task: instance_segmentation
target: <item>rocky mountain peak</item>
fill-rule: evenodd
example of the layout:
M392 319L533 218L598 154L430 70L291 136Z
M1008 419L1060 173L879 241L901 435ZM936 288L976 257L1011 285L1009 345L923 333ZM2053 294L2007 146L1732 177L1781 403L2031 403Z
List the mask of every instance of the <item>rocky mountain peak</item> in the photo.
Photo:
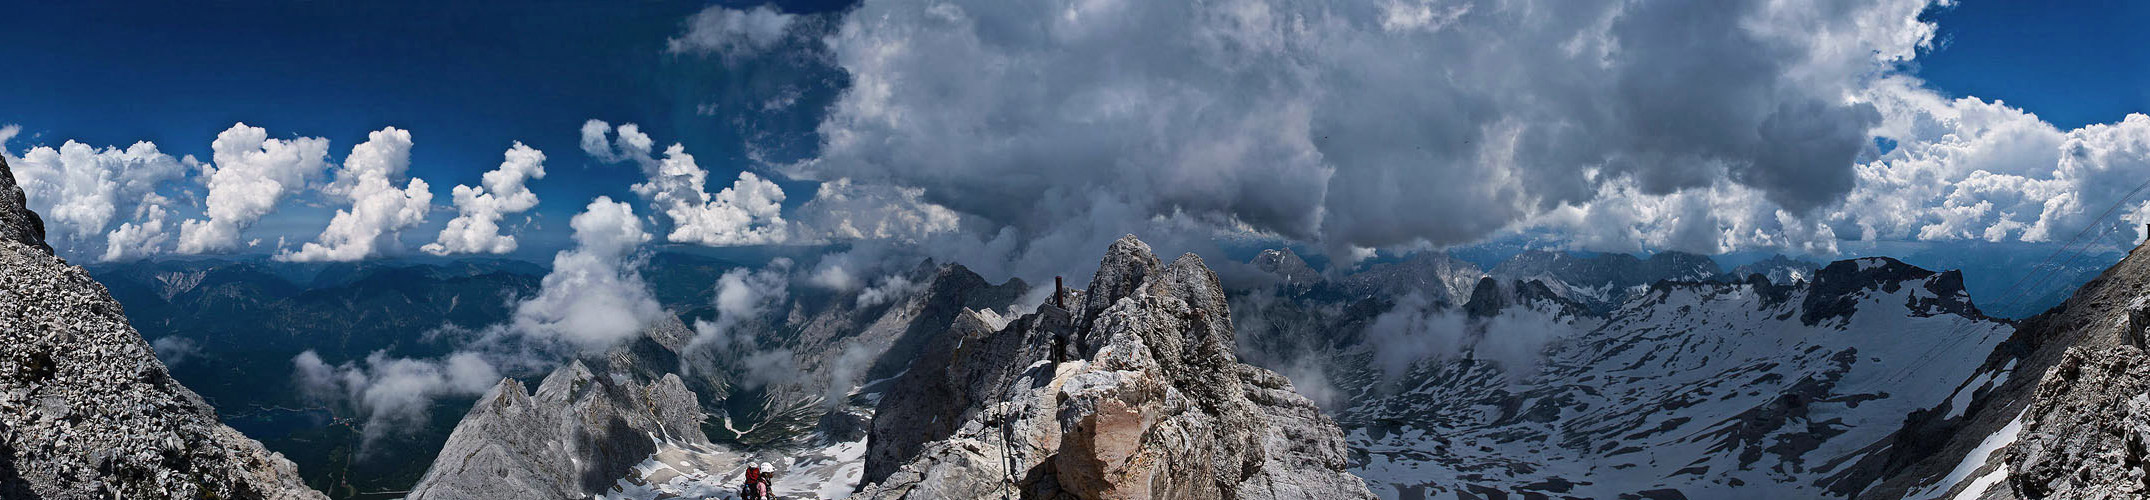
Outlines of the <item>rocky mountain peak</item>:
M639 346L632 343L615 348L598 361L570 360L547 375L532 393L515 379L504 379L478 400L452 432L435 462L411 492L410 499L535 498L585 498L607 490L667 441L706 446L710 442L699 426L704 418L697 395L675 374L652 375L647 354L634 351L667 345L661 340ZM675 321L659 323L646 331L643 338L670 338L679 327ZM606 367L602 374L592 366Z
M1653 254L1642 261L1647 273L1660 277L1659 279L1705 279L1720 274L1722 270L1715 261L1703 255L1677 251L1666 251Z
M1629 254L1611 253L1584 256L1541 250L1530 250L1518 254L1494 267L1490 274L1504 281L1540 280L1558 295L1586 305L1597 314L1608 313L1635 294L1660 281L1695 282L1709 280L1721 274L1721 268L1706 256L1673 251L1655 253L1646 258L1638 258Z
M1123 237L1110 244L1086 292L1081 312L1082 329L1087 330L1099 313L1120 299L1131 294L1153 273L1162 267L1149 246L1130 234Z
M869 439L865 478L856 498L981 498L1007 495L1033 498L1371 498L1362 481L1348 474L1341 430L1277 374L1236 362L1229 305L1214 273L1192 253L1161 266L1147 246L1130 236L1110 245L1078 314L1048 304L998 330L968 312L933 341L880 402Z
M1887 257L1868 257L1836 261L1815 272L1804 303L1803 322L1810 325L1832 318L1845 317L1866 292L1895 293L1907 285L1919 288L1910 298L1912 309L1930 314L1951 313L1982 317L1965 290L1961 275L1958 271L1934 272Z
M1471 300L1464 305L1464 310L1473 317L1489 317L1497 314L1506 307L1508 302L1507 297L1503 294L1498 280L1488 276L1480 279L1471 293Z
M2150 361L2142 339L2150 305L2150 249L2139 246L2054 308L2026 320L1961 384L1948 402L1912 414L1879 452L1863 460L1841 489L1855 498L2114 499L2150 496L2150 446Z
M1777 254L1769 258L1735 267L1729 274L1738 279L1744 280L1751 275L1761 275L1771 282L1779 284L1791 284L1802 281L1811 281L1814 271L1818 270L1822 265Z
M1338 279L1339 291L1354 297L1398 297L1415 293L1435 302L1450 304L1461 304L1468 301L1474 285L1485 273L1476 266L1439 251L1416 252L1404 261L1377 264Z
M1287 285L1296 286L1306 286L1322 280L1321 275L1289 248L1263 250L1252 262L1256 268L1284 279Z

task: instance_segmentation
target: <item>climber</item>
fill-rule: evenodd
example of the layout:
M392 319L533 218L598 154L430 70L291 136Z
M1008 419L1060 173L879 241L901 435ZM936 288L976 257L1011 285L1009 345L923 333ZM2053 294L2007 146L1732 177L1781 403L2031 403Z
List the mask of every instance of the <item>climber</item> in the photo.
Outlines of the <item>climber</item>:
M768 494L768 477L765 472L769 465L764 463L759 465L749 464L745 476L745 481L741 491L741 500L771 500Z
M761 470L761 480L758 486L760 488L759 495L764 500L781 500L774 495L774 483L776 479L774 475L774 468L768 462L762 462L759 467Z

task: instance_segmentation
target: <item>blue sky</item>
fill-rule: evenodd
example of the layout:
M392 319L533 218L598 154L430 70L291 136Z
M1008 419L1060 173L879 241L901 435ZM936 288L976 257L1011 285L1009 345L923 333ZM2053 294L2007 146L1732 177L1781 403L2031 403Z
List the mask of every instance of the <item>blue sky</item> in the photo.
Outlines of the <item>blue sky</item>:
M2038 114L2047 121L2064 128L2116 121L2128 113L2150 112L2150 53L2140 49L2150 46L2150 35L2138 23L2150 17L2150 6L2140 2L2105 0L2073 2L2009 2L1972 0L1950 8L1937 9L1931 16L1941 28L1941 49L1919 59L1917 74L1947 93L2002 100Z
M1435 248L1550 230L1581 251L1849 252L1830 241L1980 239L2031 240L2070 233L2084 209L2042 214L2031 197L2052 195L2039 181L2094 187L2099 182L2062 178L2044 156L2019 173L1931 150L1857 151L1874 138L1825 139L1811 151L1782 151L1710 130L1777 127L1784 121L1745 115L1738 96L1797 87L1798 59L1767 61L1780 53L1838 49L1724 28L1724 15L1761 15L1763 5L1632 6L1622 19L1675 28L1616 31L1636 60L1599 86L1567 83L1563 62L1531 60L1526 38L1568 36L1567 27L1459 8L1452 22L1491 30L1444 30L1436 14L1346 3L1315 15L1343 15L1354 32L1307 40L1366 38L1355 44L1285 46L1303 53L1224 64L1203 60L1200 8L1170 3L1079 19L1109 27L1110 37L1070 28L1074 7L960 2L962 26L910 29L946 14L912 2L778 2L773 8L799 18L780 47L743 56L666 52L698 12L747 12L760 2L304 3L232 1L201 6L36 4L11 7L19 26L0 32L0 56L15 72L0 82L0 123L22 126L10 150L75 140L102 147L151 140L167 153L208 158L210 139L237 121L267 128L271 137L326 137L335 163L371 132L392 125L412 132L411 173L433 185L435 214L400 237L408 248L424 242L452 216L448 188L477 181L515 140L547 152L549 177L531 182L543 230L525 231L522 257L541 259L568 243L565 221L596 195L628 200L642 176L631 164L601 164L577 148L584 120L638 124L660 144L681 143L708 171L712 193L745 169L780 181L787 217L814 196L816 179L855 178L875 189L918 189L910 206L955 209L969 234L940 257L998 258L1012 268L1052 258L1032 245L1086 249L1121 233L1199 226L1212 231L1249 231L1337 254ZM1971 1L1952 6L1904 11L1939 27L1927 44L1891 64L1826 74L1854 75L1838 85L1870 98L1894 74L1918 77L1934 95L2005 101L2063 133L2150 110L2150 37L2128 25L2150 9L2127 1L2054 5ZM1476 148L1486 123L1538 120L1590 107L1631 107L1584 120L1586 138L1555 126L1518 137L1552 142L1518 148L1571 163L1500 174ZM1978 168L2010 175L2011 194L1968 216L1943 189L1904 202L1875 201L1906 188L1872 184L1874 172L1903 172L1936 161L1952 186ZM1816 106L1826 127L1866 126L1886 144L1940 139L1892 128L1899 118L1967 112L1884 106L1876 123L1855 106L1835 110L1825 84L1811 103L1803 91L1773 97L1778 114ZM277 209L248 235L312 238L336 206L310 194ZM842 92L859 76L895 83L887 100L844 99ZM938 48L859 67L876 43ZM867 139L825 152L815 128L826 124ZM1229 165L1219 186L1191 180L1208 153ZM885 104L916 128L880 131L872 121ZM1458 80L1508 72L1547 88ZM775 164L820 158L822 162L794 172L747 158L749 146ZM1517 194L1473 184L1517 178L1533 181ZM1659 126L1652 113L1684 117L1715 126ZM846 23L859 30L824 47L821 39ZM1923 207L1915 215L1886 220L1902 202ZM1669 164L1631 166L1633 158L1666 154ZM2089 192L2082 198L2101 207L2119 193ZM761 104L789 94L796 103L773 112ZM1253 125L1297 120L1306 125L1273 130ZM1876 53L1901 49L1887 40L1868 40ZM1164 113L1129 122L1123 109ZM1689 209L1713 211L1707 218L1667 216ZM1649 37L1650 33L1680 33L1692 43ZM1691 96L1657 103L1647 95ZM1773 71L1770 82L1741 75Z
M785 79L798 71L773 62L739 70L715 67L700 57L665 54L665 42L703 2L638 1L624 6L600 2L543 2L535 8L520 2L229 2L195 5L152 2L126 6L44 1L10 8L12 18L34 20L0 33L0 57L21 72L0 82L0 121L25 128L11 148L73 140L101 146L153 141L166 153L208 158L211 138L237 121L266 128L272 137L324 137L332 140L331 159L340 158L372 131L391 126L413 131L412 174L432 182L443 205L449 186L476 183L514 140L548 152L549 177L530 186L544 200L536 211L561 222L594 195L628 198L632 166L599 165L577 150L577 129L586 119L639 123L661 142L680 142L720 179L745 167L740 133L719 118L697 114L698 106L753 89L758 81ZM324 211L296 207L284 218L296 236L318 231ZM811 133L813 116L770 120L799 133ZM842 8L827 2L791 2L782 6L797 13ZM562 242L565 231L534 234Z

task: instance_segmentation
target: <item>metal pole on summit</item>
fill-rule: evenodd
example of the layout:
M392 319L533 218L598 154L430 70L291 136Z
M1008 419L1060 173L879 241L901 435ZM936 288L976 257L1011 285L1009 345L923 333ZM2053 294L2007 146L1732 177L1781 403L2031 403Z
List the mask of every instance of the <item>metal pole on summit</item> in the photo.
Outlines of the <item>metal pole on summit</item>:
M1063 299L1065 292L1063 280L1062 276L1055 276L1055 290L1053 300L1054 305L1058 308L1065 309L1064 299Z

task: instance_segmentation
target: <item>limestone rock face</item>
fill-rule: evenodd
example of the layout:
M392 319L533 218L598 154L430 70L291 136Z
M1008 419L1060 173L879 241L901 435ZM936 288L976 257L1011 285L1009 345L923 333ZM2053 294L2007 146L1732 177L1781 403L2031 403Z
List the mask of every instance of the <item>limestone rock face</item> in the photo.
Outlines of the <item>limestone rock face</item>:
M128 323L119 304L82 269L55 257L43 241L42 223L26 208L4 160L0 160L0 498L236 498L303 499L326 498L303 484L291 462L219 422L212 408L193 392L174 381L148 345Z
M866 472L858 498L1192 498L1372 498L1362 481L1345 471L1347 456L1340 429L1278 374L1236 362L1231 315L1216 276L1193 254L1163 266L1146 245L1130 236L1113 244L1080 304L1078 312L1047 305L997 330L977 315L967 314L933 341L880 404L869 440Z
M661 351L634 341L592 361L603 370L602 374L580 360L572 361L549 374L532 393L515 379L505 379L477 401L450 436L433 465L407 498L415 500L561 498L585 498L604 492L657 450L658 439L702 445L710 444L699 423L704 419L697 397L676 374L655 375L646 356ZM674 322L653 328L643 337L664 344L685 328Z
M2017 418L2018 439L2001 454L2007 461L2007 484L2014 495L2026 498L2143 498L2150 493L2150 440L2150 353L2139 341L2138 325L2133 320L2150 307L2150 262L2145 262L2145 249L2139 246L2120 264L2099 277L2054 312L2024 327L2074 330L2067 332L2047 332L2043 336L2072 339L2038 384L2033 399Z

